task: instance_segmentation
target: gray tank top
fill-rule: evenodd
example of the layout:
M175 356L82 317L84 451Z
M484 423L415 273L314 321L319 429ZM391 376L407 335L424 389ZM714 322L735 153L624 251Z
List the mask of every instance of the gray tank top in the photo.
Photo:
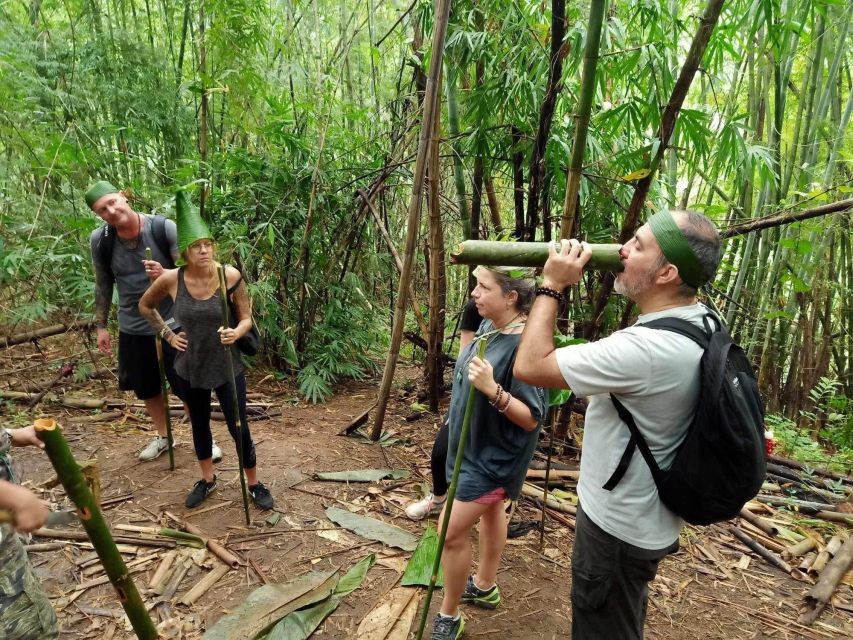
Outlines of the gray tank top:
M214 389L225 384L229 381L225 349L221 343L217 330L222 324L222 315L219 289L213 296L205 300L199 300L190 295L184 281L184 267L178 270L178 284L173 312L178 323L186 334L188 345L186 351L177 353L175 361L175 370L181 377L189 382L192 388ZM243 372L244 368L237 347L233 345L230 349L235 376Z

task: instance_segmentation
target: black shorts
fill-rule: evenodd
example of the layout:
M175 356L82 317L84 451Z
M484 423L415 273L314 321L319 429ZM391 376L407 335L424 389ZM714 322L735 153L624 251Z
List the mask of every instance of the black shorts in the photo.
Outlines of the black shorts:
M118 361L119 389L126 391L132 390L140 401L150 399L162 393L154 335L137 335L119 332ZM175 350L163 340L164 366L167 378L174 393L182 398L182 388L174 369Z

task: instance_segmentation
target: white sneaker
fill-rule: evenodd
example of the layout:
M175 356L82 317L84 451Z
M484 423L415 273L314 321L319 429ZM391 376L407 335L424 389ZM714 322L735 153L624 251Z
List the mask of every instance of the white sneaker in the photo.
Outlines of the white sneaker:
M153 438L145 448L139 453L138 458L141 461L150 461L156 459L163 453L168 450L168 438L157 435ZM173 441L173 448L177 443Z
M405 510L406 516L412 520L421 520L429 515L439 513L446 500L437 501L432 493L430 493L422 499L409 505Z
M218 445L214 441L212 445L212 462L217 463L221 461L223 457L222 451Z

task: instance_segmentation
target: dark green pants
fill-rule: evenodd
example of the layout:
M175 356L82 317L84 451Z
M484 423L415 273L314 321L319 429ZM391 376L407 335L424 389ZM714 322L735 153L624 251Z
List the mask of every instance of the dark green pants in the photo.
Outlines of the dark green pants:
M677 540L671 547L659 550L646 550L627 543L607 533L590 520L579 505L577 513L576 530L572 559L572 640L642 640L646 614L649 582L654 579L661 559L679 548Z

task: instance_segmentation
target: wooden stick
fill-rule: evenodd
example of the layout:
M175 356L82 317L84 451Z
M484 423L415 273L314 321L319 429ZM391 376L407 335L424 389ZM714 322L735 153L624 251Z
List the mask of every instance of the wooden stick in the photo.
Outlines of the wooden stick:
M853 537L849 537L830 563L822 573L816 585L805 595L806 609L798 619L798 624L810 625L815 621L831 598L840 581L853 563Z
M33 532L33 536L38 537L57 539L83 541L90 540L85 532L60 530L45 528L41 528ZM177 545L173 540L154 540L143 538L128 536L114 536L113 539L116 543L121 543L133 545L154 547L173 548Z
M789 560L798 557L802 556L811 551L817 547L817 543L815 539L811 537L806 537L797 544L786 547L782 554L783 559Z
M157 585L161 583L172 565L178 552L176 551L169 551L163 558L148 583L149 589L154 589Z
M167 585L162 594L162 600L170 600L175 594L181 582L184 578L193 564L191 558L185 558L182 563L177 565Z
M193 604L199 599L225 575L232 569L226 564L218 564L213 569L199 580L180 600L181 603L188 606Z
M802 559L798 567L801 572L807 573L816 559L818 554L815 550L806 554Z
M551 468L549 476L551 478L557 478L578 481L580 472L575 470L562 470ZM526 479L544 479L546 476L546 470L528 469L526 473Z
M770 564L780 569L786 573L791 574L794 569L778 556L764 547L754 540L738 527L733 525L728 528L729 532L750 549Z
M740 512L739 516L752 524L769 535L774 536L778 535L779 531L771 522L754 514L744 507Z
M810 470L816 475L835 480L839 480L848 484L853 485L853 477L828 471L829 470L815 468ZM804 464L785 458L778 456L773 455L768 456L768 460L774 463L790 467L798 470L803 471L807 468Z
M195 525L191 523L187 522L168 512L164 513L182 529L201 538L206 544L208 550L233 569L238 568L242 563L240 559L225 548L222 544L211 538Z

